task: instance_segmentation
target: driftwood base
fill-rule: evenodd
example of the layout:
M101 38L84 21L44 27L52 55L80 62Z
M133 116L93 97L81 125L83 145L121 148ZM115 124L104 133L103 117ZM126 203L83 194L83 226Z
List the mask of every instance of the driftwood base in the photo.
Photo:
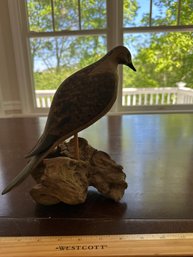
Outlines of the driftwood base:
M88 187L91 186L95 187L101 194L118 202L122 197L127 186L125 179L126 177L123 171L123 167L115 163L107 153L97 150L90 146L86 140L82 138L78 138L79 142L80 160L73 159L74 153L74 144L73 139L67 143L65 142L58 146L55 152L48 156L48 158L43 160L41 164L34 170L32 175L38 184L33 187L30 192L33 199L38 203L45 205L50 205L62 202L73 205L82 203L86 200Z

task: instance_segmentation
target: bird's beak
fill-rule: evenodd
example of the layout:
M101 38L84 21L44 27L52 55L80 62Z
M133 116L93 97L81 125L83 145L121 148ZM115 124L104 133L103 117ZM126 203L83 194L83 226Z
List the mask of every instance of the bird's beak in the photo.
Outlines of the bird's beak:
M128 63L127 66L130 67L133 71L137 71L136 70L132 63Z

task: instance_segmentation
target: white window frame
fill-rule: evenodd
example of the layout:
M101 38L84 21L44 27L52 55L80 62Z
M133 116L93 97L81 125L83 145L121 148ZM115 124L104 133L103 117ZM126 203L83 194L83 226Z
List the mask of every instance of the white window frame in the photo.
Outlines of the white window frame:
M20 94L22 105L22 110L23 114L46 114L49 110L45 108L37 108L34 90L33 79L33 72L30 57L29 36L46 36L46 32L41 32L37 33L28 31L27 27L28 27L26 14L25 1L23 0L8 0L10 19L14 43L17 71L20 89ZM49 32L49 36L93 35L106 34L107 42L107 50L111 49L115 46L123 44L123 37L124 33L170 32L178 32L193 31L193 26L178 26L144 27L123 28L123 0L106 0L107 12L107 29L100 29L71 31ZM138 113L171 112L188 112L193 111L192 105L175 105L141 106L122 106L122 70L120 66L119 69L120 79L117 100L112 109L111 108L111 113ZM153 5L151 0L149 5ZM178 0L180 4L181 0ZM178 17L178 23L179 21L179 15ZM151 16L150 21L151 23Z

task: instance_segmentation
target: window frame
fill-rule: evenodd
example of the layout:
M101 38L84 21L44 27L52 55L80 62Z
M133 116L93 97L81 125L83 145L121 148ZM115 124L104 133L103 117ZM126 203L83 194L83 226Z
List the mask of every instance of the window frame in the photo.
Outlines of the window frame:
M66 36L82 35L99 35L103 34L106 35L107 41L107 50L111 49L115 46L123 44L123 37L125 33L140 33L163 32L185 32L189 31L193 32L193 25L179 25L179 10L177 20L178 24L175 26L151 26L151 16L149 26L141 27L123 27L123 0L106 0L107 14L107 28L103 29L82 30L70 31L40 32L33 32L28 31L28 24L26 2L22 0L8 0L8 4L10 15L10 19L13 37L17 71L20 88L20 94L23 114L48 114L48 108L36 108L36 102L33 78L32 63L30 57L30 53L29 38L32 37ZM110 112L114 114L121 113L143 113L178 112L189 112L193 111L192 105L163 105L141 106L122 106L122 68L120 65L118 69L119 75L119 85L117 99ZM152 0L150 0L150 11L152 7ZM180 7L181 0L178 0Z

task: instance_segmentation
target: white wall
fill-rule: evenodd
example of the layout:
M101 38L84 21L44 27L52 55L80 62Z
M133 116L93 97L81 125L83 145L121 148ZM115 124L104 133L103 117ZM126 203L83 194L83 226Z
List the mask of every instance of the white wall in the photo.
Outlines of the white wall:
M18 79L17 75L15 58L14 53L13 39L12 36L10 20L8 5L8 1L0 1L0 114L12 114L21 113L21 104L20 99Z

